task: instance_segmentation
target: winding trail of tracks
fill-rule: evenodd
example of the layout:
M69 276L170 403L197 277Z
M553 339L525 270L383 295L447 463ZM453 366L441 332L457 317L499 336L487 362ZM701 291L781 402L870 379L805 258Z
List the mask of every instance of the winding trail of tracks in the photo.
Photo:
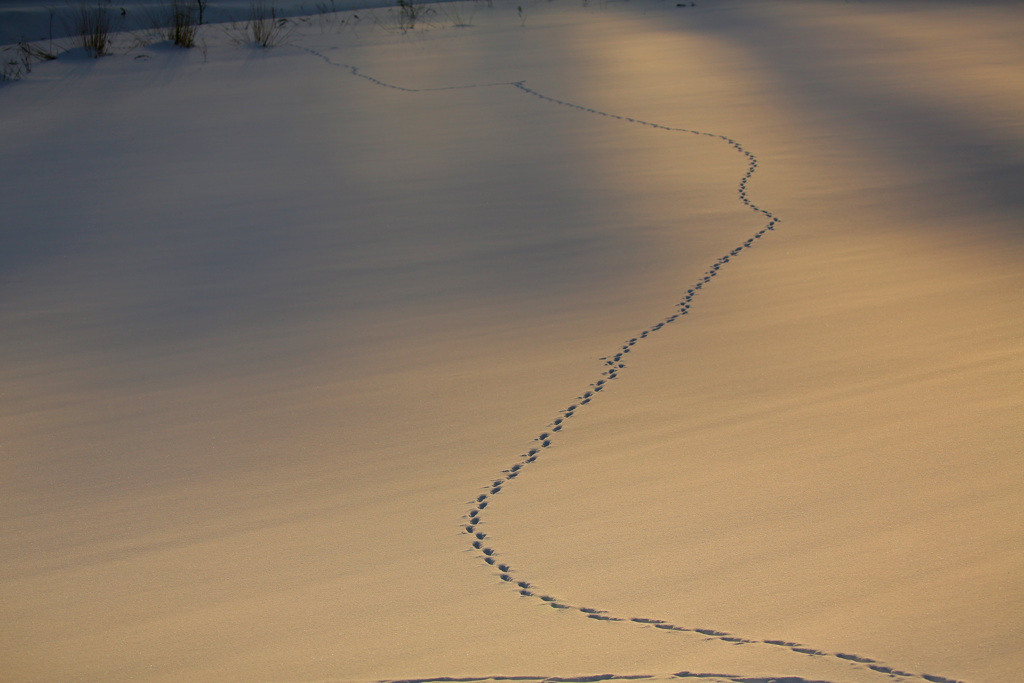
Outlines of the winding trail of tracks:
M477 88L511 87L547 103L590 114L671 133L694 135L720 140L746 159L747 167L737 186L737 197L742 204L765 219L764 226L717 260L689 287L669 315L635 334L602 360L604 364L600 376L555 417L534 439L534 446L519 455L513 464L490 481L472 503L462 522L462 532L470 538L471 547L494 572L499 580L513 587L521 596L539 601L554 609L574 611L594 621L630 623L667 632L684 633L737 645L781 648L804 656L830 659L839 664L875 673L891 680L936 683L963 683L942 676L904 671L883 662L857 654L823 651L790 641L750 639L712 628L672 624L656 618L618 615L593 607L575 604L544 593L529 581L519 576L509 561L504 558L486 531L485 512L491 499L509 487L524 469L551 451L567 421L601 394L627 369L626 357L638 344L688 314L695 299L735 258L751 248L782 221L750 200L746 186L758 167L757 157L734 139L725 135L671 126L603 111L555 98L528 87L525 80L428 88L408 88L392 84L363 73L357 66L336 62L326 55L310 48L294 45L331 65L380 87L411 93L433 92ZM498 681L541 681L575 683L609 680L633 680L651 678L699 679L740 683L833 683L829 681L813 681L798 677L755 677L686 671L665 675L627 675L605 674L573 678L525 676L493 676L485 678L437 678L385 681L380 683L413 683Z

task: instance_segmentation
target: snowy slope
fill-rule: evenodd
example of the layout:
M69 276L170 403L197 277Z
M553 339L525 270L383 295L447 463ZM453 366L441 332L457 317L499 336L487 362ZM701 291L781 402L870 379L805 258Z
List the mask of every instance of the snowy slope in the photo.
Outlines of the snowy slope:
M1002 4L740 2L668 3L479 5L435 10L415 31L397 31L388 9L295 21L286 43L268 50L238 44L216 26L203 27L203 51L118 41L114 55L96 61L69 53L0 88L3 238L0 254L0 549L0 668L10 680L296 681L633 675L726 681L1009 681L1021 668L1022 306L1020 170L1024 144L1019 8Z

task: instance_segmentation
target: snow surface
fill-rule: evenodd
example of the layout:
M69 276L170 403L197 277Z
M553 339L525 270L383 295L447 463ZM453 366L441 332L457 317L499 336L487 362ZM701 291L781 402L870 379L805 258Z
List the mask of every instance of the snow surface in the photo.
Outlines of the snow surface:
M0 88L0 239L0 677L5 681L338 681L649 676L652 680L1006 683L1024 671L1024 472L1020 458L1024 432L1024 201L1024 14L1014 3L845 2L704 0L691 7L649 1L437 5L414 30L400 31L390 8L290 19L288 40L269 50L238 44L238 32L205 25L201 49L183 50L119 35L113 55L95 61L71 51Z

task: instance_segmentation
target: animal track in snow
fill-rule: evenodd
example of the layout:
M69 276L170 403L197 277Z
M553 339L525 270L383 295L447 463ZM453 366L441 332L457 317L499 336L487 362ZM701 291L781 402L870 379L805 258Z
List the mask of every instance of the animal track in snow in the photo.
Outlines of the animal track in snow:
M725 135L671 126L603 111L553 97L526 86L526 80L427 88L408 88L392 84L363 73L357 66L335 62L323 53L297 44L296 47L318 57L329 65L347 70L351 75L381 87L409 93L433 92L479 88L511 87L547 103L589 114L665 132L719 139L747 160L747 167L737 186L737 198L744 206L768 220L763 227L719 259L688 289L674 308L676 312L640 331L619 347L612 356L601 359L608 369L551 422L551 432L543 432L537 439L541 448L532 448L521 456L523 460L506 470L507 478L489 485L491 495L496 494L529 464L535 463L541 453L552 453L554 431L558 432L580 407L587 405L628 367L621 360L645 340L689 313L693 301L732 260L750 248L782 221L749 199L747 185L759 166L757 158L737 141ZM925 681L929 683L963 683L956 680L930 674L909 673L870 658L850 653L828 653L789 641L748 639L713 629L681 626L646 617L619 617L594 608L575 606L549 595L538 595L530 582L516 579L512 565L503 563L495 567L500 581L515 585L520 596L537 599L556 609L577 612L593 621L627 622L664 631L685 633L742 646L759 646L785 649L800 655L831 659L842 664L880 674L891 680ZM602 674L573 678L541 676L494 676L482 678L436 678L383 681L379 683L409 683L472 682L493 680L537 681L575 683L610 680L634 680L655 677L651 675ZM830 683L794 677L754 677L684 671L664 676L682 679L715 679L737 683ZM466 515L468 523L463 526L464 532L474 536L473 549L481 551L485 562L494 567L496 550L481 544L486 535L476 529L483 523L482 512L487 506L487 494L482 494L477 497L477 506Z

